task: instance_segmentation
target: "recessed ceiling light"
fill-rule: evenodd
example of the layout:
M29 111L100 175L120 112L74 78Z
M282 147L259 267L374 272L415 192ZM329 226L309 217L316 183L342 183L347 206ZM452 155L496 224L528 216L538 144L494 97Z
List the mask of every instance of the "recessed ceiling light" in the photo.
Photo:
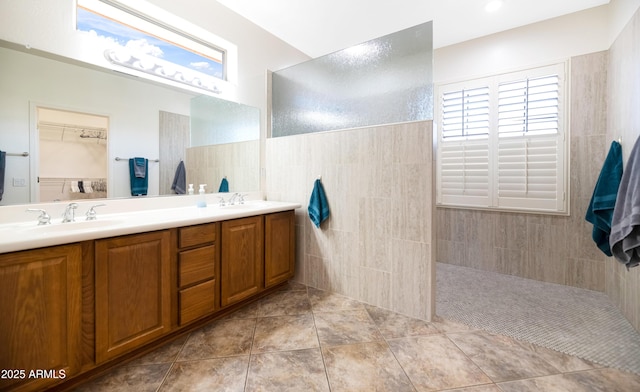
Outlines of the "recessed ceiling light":
M503 4L503 1L501 0L491 0L493 1L489 1L485 6L485 11L489 13L494 12L501 8Z

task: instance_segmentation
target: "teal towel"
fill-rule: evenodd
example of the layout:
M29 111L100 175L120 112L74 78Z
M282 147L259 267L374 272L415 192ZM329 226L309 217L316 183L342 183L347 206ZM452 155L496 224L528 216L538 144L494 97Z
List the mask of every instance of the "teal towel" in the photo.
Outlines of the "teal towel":
M131 196L136 196L147 195L148 189L148 160L143 158L136 158L138 157L129 159L130 178L131 192ZM144 177L137 177L136 173L137 162L140 162L140 160L143 160L144 166Z
M611 224L618 191L623 173L622 162L622 152L620 144L616 141L613 141L599 176L589 205L584 219L593 224L592 238L600 250L608 256L612 256L611 248L609 242L609 238L611 231Z
M223 178L220 184L218 192L221 193L225 192L229 192L229 186L228 182L226 178Z
M308 209L308 213L311 220L316 226L316 227L320 227L320 224L329 217L330 213L329 206L326 197L324 189L320 179L317 179L314 184L314 187L310 199Z

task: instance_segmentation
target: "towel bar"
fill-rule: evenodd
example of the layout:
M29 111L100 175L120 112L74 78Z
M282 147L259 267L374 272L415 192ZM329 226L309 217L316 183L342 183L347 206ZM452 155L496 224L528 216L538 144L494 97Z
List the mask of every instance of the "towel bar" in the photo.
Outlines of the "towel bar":
M115 160L118 161L128 161L128 159L126 158L115 157ZM159 159L155 159L153 160L149 159L149 161L155 162L159 162ZM131 157L130 159L132 159Z

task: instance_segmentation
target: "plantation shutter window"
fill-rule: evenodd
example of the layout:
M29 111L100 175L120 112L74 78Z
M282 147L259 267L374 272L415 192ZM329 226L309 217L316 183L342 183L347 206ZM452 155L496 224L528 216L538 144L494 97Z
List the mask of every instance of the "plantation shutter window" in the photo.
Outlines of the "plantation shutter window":
M443 93L442 102L443 127L442 134L443 138L450 138L474 136L486 137L489 133L489 87L480 87L478 88L457 90Z
M559 84L559 75L549 75L542 77L502 83L498 86L498 132L500 137L552 134L557 134L558 130Z
M436 122L441 125L438 130L437 187L437 201L439 205L567 214L568 210L566 148L566 102L565 63L555 65L464 82L438 86L438 95L441 99L440 109L436 111Z

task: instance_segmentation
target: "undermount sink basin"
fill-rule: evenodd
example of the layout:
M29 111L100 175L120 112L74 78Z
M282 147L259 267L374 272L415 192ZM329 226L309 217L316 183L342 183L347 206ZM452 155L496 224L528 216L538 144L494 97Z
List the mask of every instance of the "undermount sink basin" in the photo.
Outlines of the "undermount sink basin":
M45 225L22 226L20 229L24 231L49 232L81 231L99 228L100 229L106 228L110 226L114 226L124 222L124 220L118 219L99 219L87 221L83 220L65 223L55 222Z

